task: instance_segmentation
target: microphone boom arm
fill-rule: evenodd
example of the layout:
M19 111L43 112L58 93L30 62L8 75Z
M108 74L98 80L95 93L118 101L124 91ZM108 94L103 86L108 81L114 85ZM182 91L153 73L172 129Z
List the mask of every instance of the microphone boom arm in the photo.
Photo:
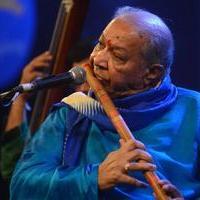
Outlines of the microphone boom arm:
M78 84L82 84L86 79L86 75L85 70L81 67L74 67L68 72L67 72L55 75L51 75L47 77L40 79L38 79L30 83L21 84L15 87L10 90L0 94L0 102L2 102L6 100L9 101L13 101L13 97L15 97L14 99L21 93L28 92L36 91L42 89L52 87L63 84L67 83L72 84L72 83L78 85Z

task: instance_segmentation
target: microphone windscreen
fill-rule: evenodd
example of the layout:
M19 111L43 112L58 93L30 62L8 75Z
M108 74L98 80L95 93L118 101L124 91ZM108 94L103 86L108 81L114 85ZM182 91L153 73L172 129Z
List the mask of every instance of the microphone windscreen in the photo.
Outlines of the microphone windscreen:
M78 84L84 83L86 80L86 74L85 70L81 67L77 66L73 67L69 72L71 72L75 83Z

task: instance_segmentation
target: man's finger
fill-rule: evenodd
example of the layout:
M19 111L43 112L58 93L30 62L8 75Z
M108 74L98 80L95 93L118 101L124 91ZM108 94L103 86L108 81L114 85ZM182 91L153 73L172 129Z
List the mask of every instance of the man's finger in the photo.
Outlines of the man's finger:
M138 187L147 187L148 185L148 184L137 179L136 179L124 174L122 174L119 178L119 183L123 183L132 185Z
M129 162L134 161L143 160L147 162L153 162L151 155L147 152L143 150L139 149L136 149L128 153L127 157Z
M126 165L127 170L130 171L128 170L132 171L136 171L140 170L145 171L155 171L156 169L156 165L149 163L142 163L137 162L133 163L128 163L128 165Z

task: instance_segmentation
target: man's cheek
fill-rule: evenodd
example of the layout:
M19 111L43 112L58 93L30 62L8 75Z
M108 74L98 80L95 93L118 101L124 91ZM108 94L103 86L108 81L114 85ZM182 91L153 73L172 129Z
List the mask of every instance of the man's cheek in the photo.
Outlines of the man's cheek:
M90 55L89 61L91 66L92 64L92 67L94 63L94 59L97 53L94 49L93 51Z

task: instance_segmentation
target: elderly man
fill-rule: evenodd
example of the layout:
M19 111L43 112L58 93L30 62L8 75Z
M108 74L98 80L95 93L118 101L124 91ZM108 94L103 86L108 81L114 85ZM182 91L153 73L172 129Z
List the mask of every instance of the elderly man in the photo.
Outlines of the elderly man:
M145 179L142 172L146 170L153 171L155 170L160 179L166 179L170 181L160 181L160 185L169 197L176 199L183 199L182 195L187 199L195 199L200 197L199 163L198 159L199 153L199 131L200 95L195 92L175 87L170 81L169 73L173 58L173 40L171 32L160 18L149 12L130 7L123 7L117 11L114 18L105 29L100 37L99 41L91 55L90 60L95 76L102 84L108 93L132 132L136 138L136 142L120 140L119 136L108 118L102 110L92 91L90 93L90 97L79 94L74 94L64 99L62 103L56 106L35 135L31 142L26 148L16 169L11 184L11 199L70 199L74 200L87 199L153 199L152 191ZM144 160L146 163L138 163L137 160Z

